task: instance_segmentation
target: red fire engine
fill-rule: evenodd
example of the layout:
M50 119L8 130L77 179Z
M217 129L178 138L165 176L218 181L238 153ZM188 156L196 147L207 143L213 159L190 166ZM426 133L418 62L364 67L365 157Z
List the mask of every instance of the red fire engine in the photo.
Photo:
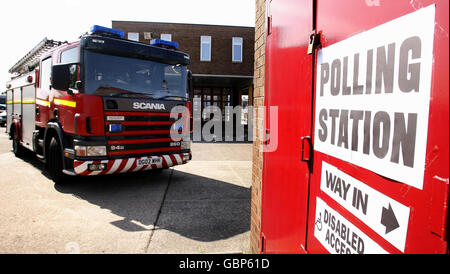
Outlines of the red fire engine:
M449 141L449 4L447 0L400 1L346 0L267 0L265 82L266 132L278 135L276 149L265 150L263 158L261 233L261 253L448 253ZM266 138L265 147L270 146L275 138ZM278 107L278 112L272 112L270 107ZM278 121L276 126L269 121Z
M153 39L150 45L124 39L123 31L98 26L94 26L88 34L81 36L79 40L73 43L61 42L45 39L9 70L16 76L7 84L7 131L12 140L14 153L18 156L26 149L33 151L45 164L54 181L59 184L66 175L97 175L132 172L153 169L161 170L172 166L184 164L191 160L190 142L183 127L184 110L171 115L171 110L178 106L189 109L188 97L191 80L190 73L187 69L190 59L188 55L177 50L178 44L158 39Z

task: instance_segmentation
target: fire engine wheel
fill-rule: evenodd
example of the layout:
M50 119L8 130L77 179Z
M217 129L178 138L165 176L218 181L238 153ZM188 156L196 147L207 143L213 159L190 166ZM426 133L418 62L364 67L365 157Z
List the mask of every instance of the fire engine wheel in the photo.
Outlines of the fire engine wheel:
M61 184L65 178L65 177L62 171L63 166L62 165L62 161L61 156L62 154L60 145L58 141L55 137L52 137L52 138L49 144L48 149L47 167L50 175L55 184Z

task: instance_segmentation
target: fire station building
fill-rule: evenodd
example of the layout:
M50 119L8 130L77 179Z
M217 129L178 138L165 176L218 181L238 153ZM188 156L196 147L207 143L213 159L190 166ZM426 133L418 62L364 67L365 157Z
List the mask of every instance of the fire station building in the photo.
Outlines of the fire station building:
M194 103L194 111L201 109L202 113L206 106L217 106L222 110L223 122L231 118L230 114L225 112L225 106L243 106L241 117L235 117L235 122L243 124L248 128L248 115L245 110L248 105L252 105L253 97L255 27L190 24L123 21L112 21L112 28L120 29L125 32L125 38L149 44L151 40L156 38L179 43L179 50L189 54L191 59L189 68L193 75L194 92L191 97L201 99L200 107ZM201 115L202 124L210 119L209 115Z

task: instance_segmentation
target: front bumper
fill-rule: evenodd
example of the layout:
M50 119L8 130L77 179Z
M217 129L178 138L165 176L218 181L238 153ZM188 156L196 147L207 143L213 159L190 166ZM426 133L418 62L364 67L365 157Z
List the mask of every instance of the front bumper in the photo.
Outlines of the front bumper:
M88 161L84 161L74 160L74 167L75 175L79 175L88 176L112 174L122 173L133 172L156 169L168 168L173 166L185 164L190 161L192 157L191 153L181 153L177 154L172 154L166 155L131 158L108 160ZM93 171L89 170L89 166L93 164L106 164L106 169L98 171ZM149 160L157 159L155 160L162 159L155 164L138 164L140 163L151 162L149 161L143 161L141 160L151 159Z

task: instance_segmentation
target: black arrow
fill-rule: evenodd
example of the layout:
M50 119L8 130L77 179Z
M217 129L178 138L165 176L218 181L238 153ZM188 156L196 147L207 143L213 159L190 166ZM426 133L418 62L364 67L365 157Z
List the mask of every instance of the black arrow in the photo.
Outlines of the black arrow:
M387 210L384 206L382 210L381 224L385 226L386 227L386 231L385 234L387 234L396 229L399 227L399 224L397 220L391 205L389 202L389 207Z

